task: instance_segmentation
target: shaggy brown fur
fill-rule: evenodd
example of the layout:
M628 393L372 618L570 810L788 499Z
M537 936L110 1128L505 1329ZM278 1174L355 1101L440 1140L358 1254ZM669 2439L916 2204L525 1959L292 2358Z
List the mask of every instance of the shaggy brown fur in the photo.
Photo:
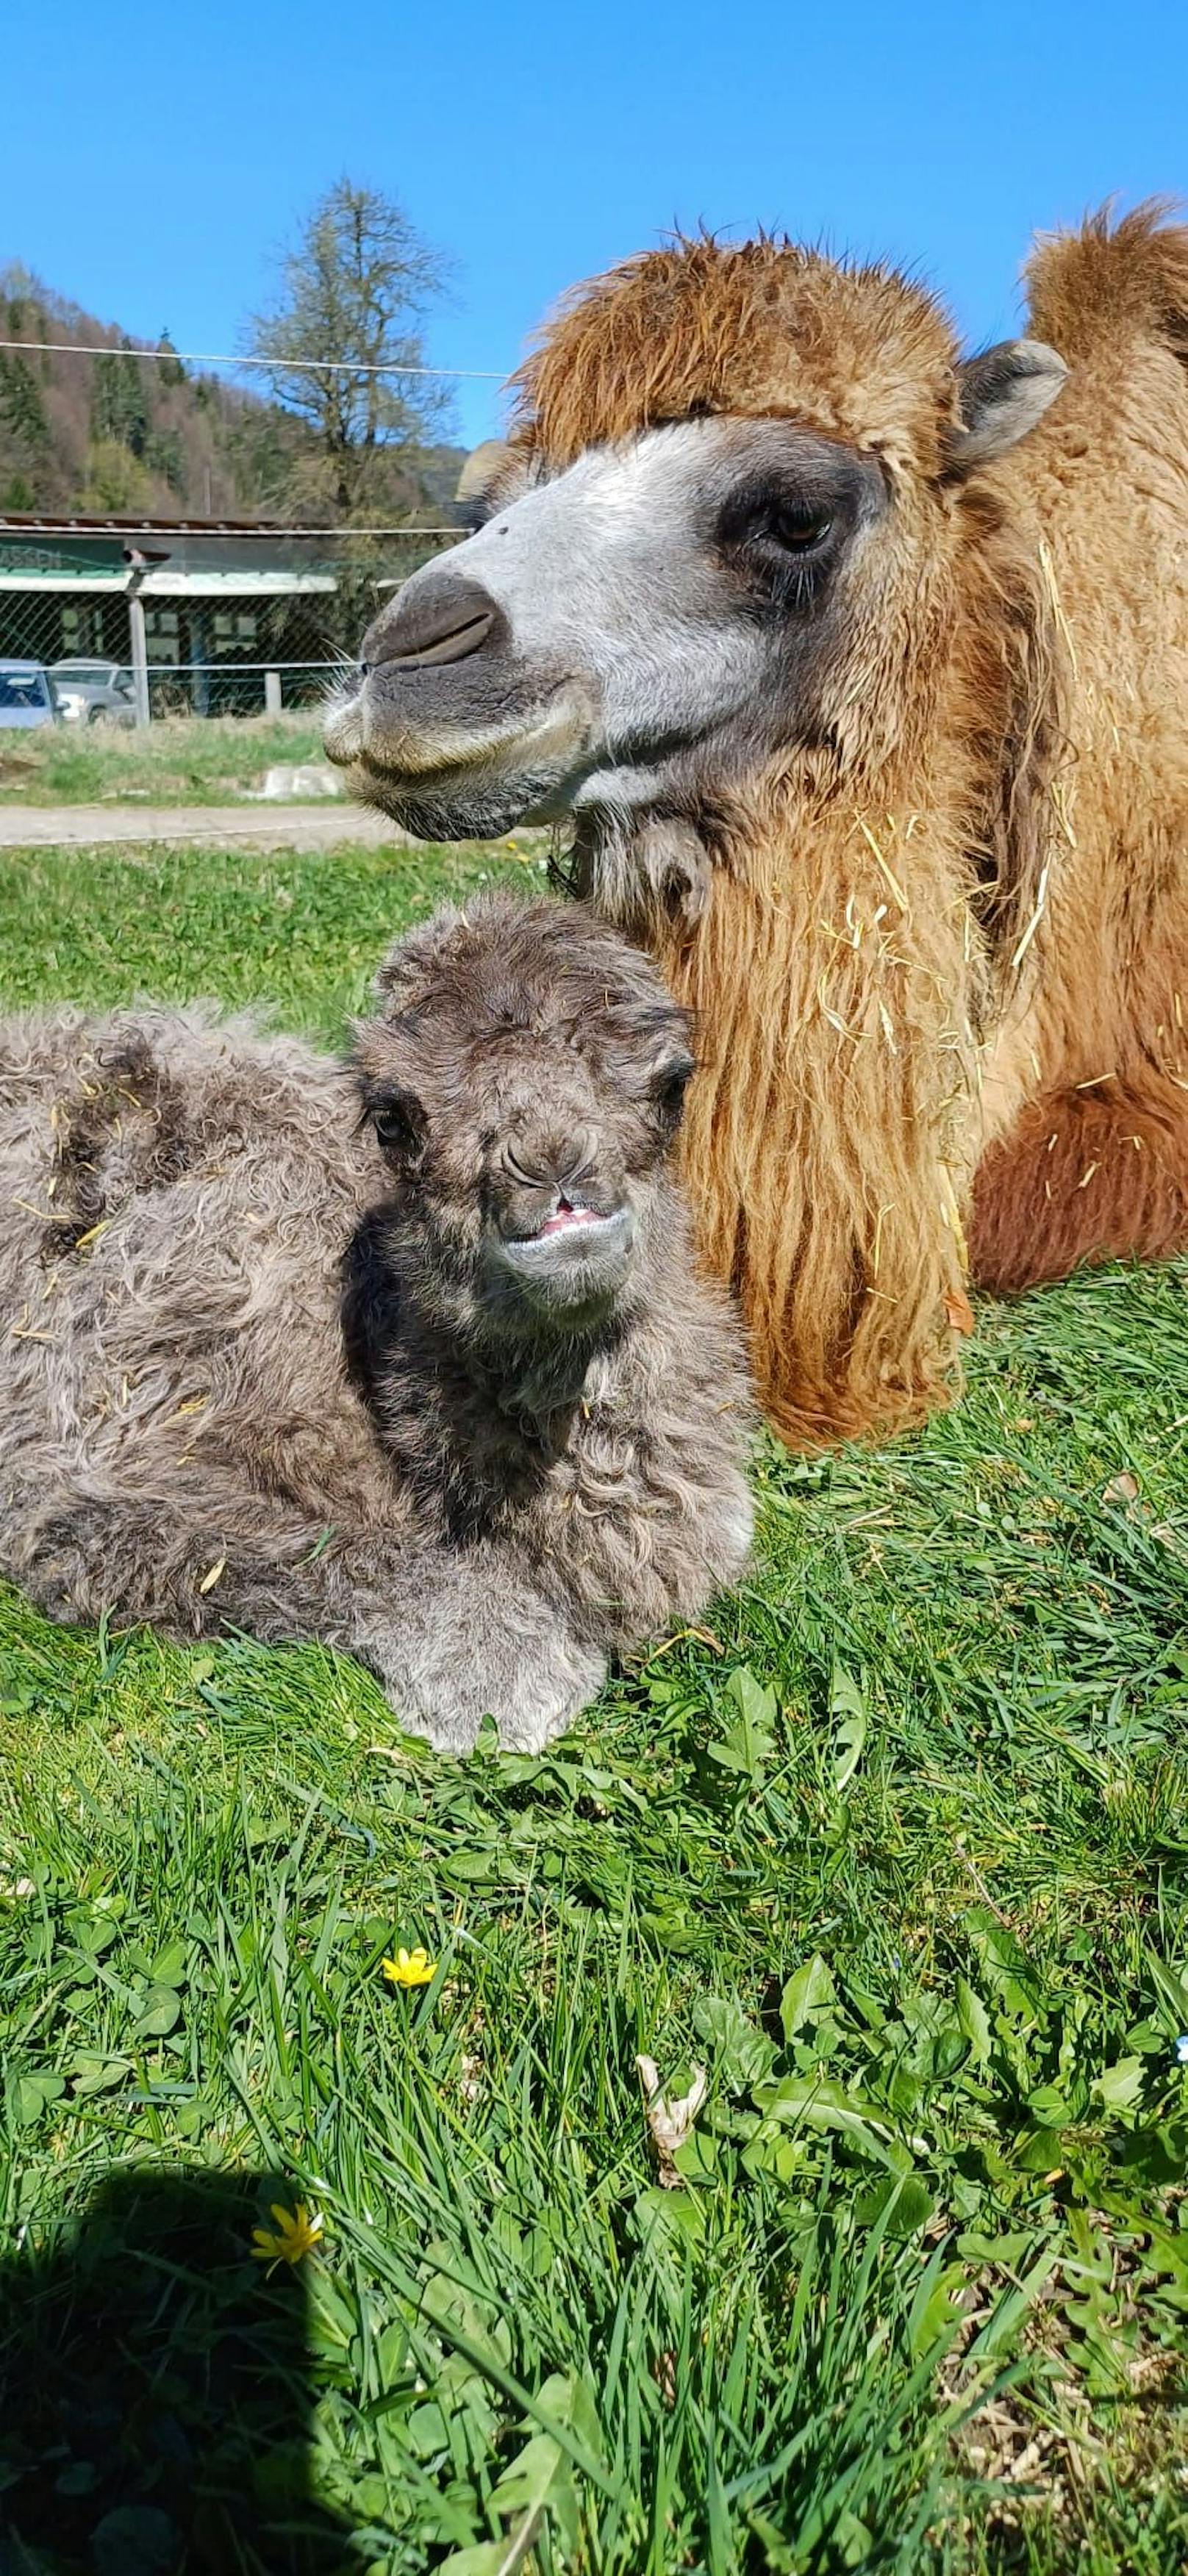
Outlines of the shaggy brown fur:
M149 1618L184 1636L232 1622L264 1638L317 1637L353 1649L378 1672L400 1714L443 1746L464 1748L489 1709L509 1742L539 1745L598 1690L608 1652L696 1614L745 1561L751 1518L741 1464L749 1407L738 1328L718 1290L694 1277L684 1208L665 1168L690 1064L683 1020L646 961L604 926L555 905L492 898L407 936L379 977L380 1015L359 1031L353 1076L294 1041L201 1013L128 1012L95 1023L65 1012L0 1028L2 1241L0 1565L55 1616Z
M517 378L521 432L543 451L551 468L567 466L588 446L703 413L787 417L860 447L878 447L905 476L934 475L941 465L944 424L958 425L951 329L929 295L884 268L841 269L820 254L765 237L725 250L707 238L645 255L577 290Z
M707 1250L742 1292L763 1394L776 1425L794 1442L903 1426L949 1392L967 1229L975 1278L1016 1288L1109 1253L1165 1254L1188 1240L1188 577L1188 236L1152 208L1043 244L1031 262L1031 330L1065 358L1071 375L1047 419L998 463L962 467L960 352L947 320L925 291L881 269L849 270L780 242L686 243L628 264L572 300L521 375L517 439L557 469L589 446L702 412L781 415L878 456L894 496L894 535L874 587L856 582L839 632L821 738L695 819L714 864L712 898L692 930L680 904L652 907L651 938L676 993L697 1009L706 1069L691 1099L683 1161ZM631 896L628 864L589 856L586 880L601 901L639 918L648 836Z

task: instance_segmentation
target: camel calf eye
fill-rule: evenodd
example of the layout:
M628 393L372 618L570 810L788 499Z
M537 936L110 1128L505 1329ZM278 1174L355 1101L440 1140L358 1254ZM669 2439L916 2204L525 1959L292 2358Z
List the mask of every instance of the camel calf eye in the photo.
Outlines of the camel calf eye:
M389 1093L373 1101L368 1112L378 1142L385 1152L405 1158L415 1157L424 1145L425 1121L419 1102L410 1094Z
M679 1125L683 1111L685 1095L689 1081L695 1069L693 1057L682 1056L671 1061L660 1070L653 1082L653 1097L663 1123L674 1131Z

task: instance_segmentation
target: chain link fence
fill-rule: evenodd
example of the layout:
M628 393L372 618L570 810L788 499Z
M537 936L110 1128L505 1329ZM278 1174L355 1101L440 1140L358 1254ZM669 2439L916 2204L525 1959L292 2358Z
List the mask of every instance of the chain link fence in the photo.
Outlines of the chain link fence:
M32 660L45 668L73 720L133 722L134 596L143 610L149 715L234 716L318 706L337 674L354 666L365 629L405 576L461 539L466 530L406 528L367 535L297 535L285 530L146 527L140 530L17 525L0 520L0 659Z

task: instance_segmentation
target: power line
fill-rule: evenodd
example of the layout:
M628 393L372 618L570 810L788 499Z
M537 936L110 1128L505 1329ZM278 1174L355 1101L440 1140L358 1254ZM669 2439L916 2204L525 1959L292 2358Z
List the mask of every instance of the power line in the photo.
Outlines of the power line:
M328 538L453 537L462 539L470 532L458 525L424 527L405 522L386 526L302 528L277 525L259 527L193 520L174 522L161 520L138 523L129 521L92 525L76 522L35 523L0 513L0 541L15 536L77 542L109 537L171 535L178 539L257 541L281 545L291 540L318 541Z
M0 340L0 350L8 350L73 355L77 354L126 356L156 363L172 361L195 366L222 366L238 369L256 367L276 374L329 372L350 374L411 376L504 382L501 371L404 364L400 362L363 362L323 358L236 356L217 353L180 352L172 348L148 348L76 343L58 344L41 341Z
M332 659L302 660L275 659L270 662L238 662L227 659L220 662L191 662L170 664L149 659L145 666L150 680L160 677L211 673L226 679L246 675L257 675L268 670L287 671L326 671L340 676L348 672L359 672L359 660L343 653ZM69 652L60 658L73 663L110 658ZM115 664L123 671L131 666L126 660Z

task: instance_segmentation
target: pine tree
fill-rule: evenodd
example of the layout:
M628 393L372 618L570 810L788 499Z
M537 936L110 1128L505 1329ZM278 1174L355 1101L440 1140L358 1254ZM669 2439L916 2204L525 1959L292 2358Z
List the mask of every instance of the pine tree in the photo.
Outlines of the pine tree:
M169 332L166 328L161 334L158 344L158 359L157 376L162 385L172 389L186 382L186 371L174 347Z
M138 358L130 354L131 344L126 342L123 350L105 351L95 359L91 400L91 437L96 443L117 442L138 460L143 456L150 428L150 411L145 367Z
M0 351L0 420L28 463L35 465L43 460L49 449L49 430L39 388L32 370L21 354Z

